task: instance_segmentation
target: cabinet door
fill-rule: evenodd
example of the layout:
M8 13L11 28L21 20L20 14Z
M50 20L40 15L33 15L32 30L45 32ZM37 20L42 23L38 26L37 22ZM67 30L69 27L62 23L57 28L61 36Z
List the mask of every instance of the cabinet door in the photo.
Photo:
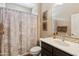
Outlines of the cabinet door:
M54 47L53 48L53 56L71 56L71 55L61 50Z
M43 42L42 43L41 47L42 47L41 55L44 56L52 56L52 46L47 44Z
M52 56L52 52L50 52L44 48L42 48L41 55L44 56Z

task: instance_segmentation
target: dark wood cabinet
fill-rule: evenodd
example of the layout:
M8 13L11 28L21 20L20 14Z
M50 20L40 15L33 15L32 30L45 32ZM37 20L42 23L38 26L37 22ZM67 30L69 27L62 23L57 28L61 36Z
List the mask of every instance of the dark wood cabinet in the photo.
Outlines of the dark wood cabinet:
M41 54L43 56L52 56L53 49L52 51L52 46L47 44L43 42L42 43L41 49L42 47Z
M44 42L41 42L41 49L42 47L41 54L43 56L72 56L72 55L65 52L55 47L48 44Z
M53 56L72 56L72 55L65 52L57 48L53 47Z

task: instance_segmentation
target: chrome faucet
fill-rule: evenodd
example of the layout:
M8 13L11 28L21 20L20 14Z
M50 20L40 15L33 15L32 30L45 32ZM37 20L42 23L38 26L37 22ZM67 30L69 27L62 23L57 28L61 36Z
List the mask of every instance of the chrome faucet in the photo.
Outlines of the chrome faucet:
M61 39L64 43L65 40L65 37L61 35Z

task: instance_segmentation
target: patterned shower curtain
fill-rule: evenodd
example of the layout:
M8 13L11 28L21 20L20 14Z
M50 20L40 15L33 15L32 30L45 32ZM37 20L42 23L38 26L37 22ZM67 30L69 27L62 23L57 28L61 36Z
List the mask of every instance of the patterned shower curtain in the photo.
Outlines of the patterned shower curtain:
M0 19L4 26L4 34L2 38L1 39L2 41L1 46L2 44L1 49L1 55L16 55L14 56L18 55L21 55L28 52L30 48L31 48L37 45L37 16L32 14L19 11L5 8L0 8Z

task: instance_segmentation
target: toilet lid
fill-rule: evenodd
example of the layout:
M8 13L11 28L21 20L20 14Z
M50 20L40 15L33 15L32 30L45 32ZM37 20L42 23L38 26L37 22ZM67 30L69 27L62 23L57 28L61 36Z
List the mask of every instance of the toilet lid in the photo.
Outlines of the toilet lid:
M37 52L41 50L41 47L37 46L35 47L34 47L29 51L33 52Z

